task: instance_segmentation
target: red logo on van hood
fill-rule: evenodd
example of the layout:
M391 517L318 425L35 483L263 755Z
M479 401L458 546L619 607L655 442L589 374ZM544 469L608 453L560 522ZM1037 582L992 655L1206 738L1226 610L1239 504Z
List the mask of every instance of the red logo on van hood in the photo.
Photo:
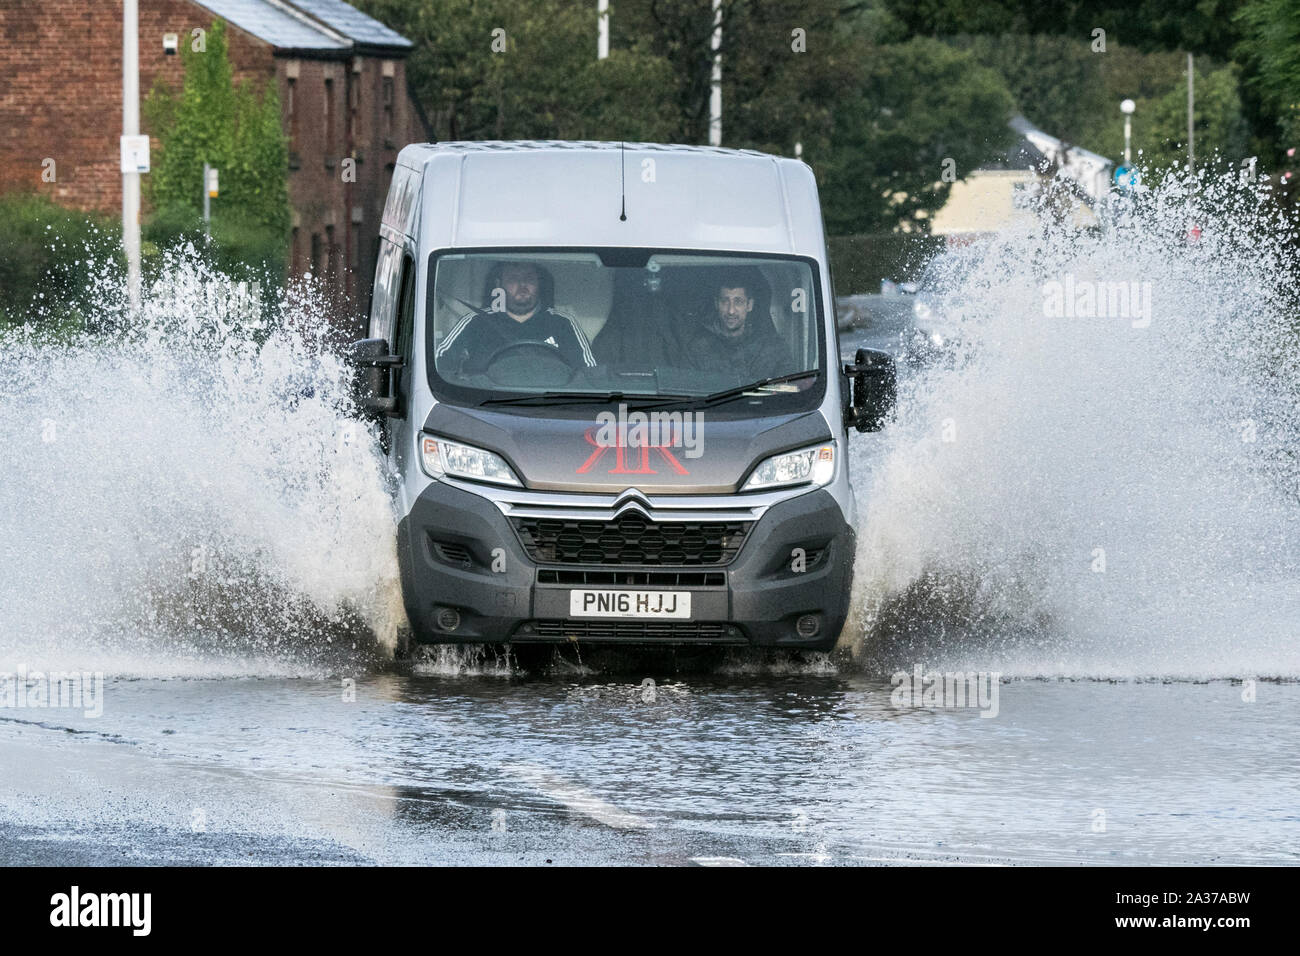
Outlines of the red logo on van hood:
M613 454L613 467L608 470L608 474L628 474L651 475L660 473L650 466L651 453L655 451L675 474L688 476L689 472L671 450L677 446L676 435L670 432L667 438L659 443L627 443L627 435L624 429L616 429L613 443L603 443L597 438L598 426L585 430L584 439L595 449L577 470L576 474L588 474L609 453ZM639 465L635 468L627 468L629 448L635 456L639 453Z

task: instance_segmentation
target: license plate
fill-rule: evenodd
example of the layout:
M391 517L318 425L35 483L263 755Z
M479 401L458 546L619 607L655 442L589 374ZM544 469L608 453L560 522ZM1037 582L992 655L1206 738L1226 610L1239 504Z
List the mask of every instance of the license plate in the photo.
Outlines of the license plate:
M658 618L679 619L690 619L691 592L623 590L572 590L570 594L570 617Z

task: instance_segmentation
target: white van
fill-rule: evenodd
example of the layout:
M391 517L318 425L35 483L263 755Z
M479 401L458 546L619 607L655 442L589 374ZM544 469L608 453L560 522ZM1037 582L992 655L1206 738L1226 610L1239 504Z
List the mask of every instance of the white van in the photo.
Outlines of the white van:
M425 642L611 642L631 644L744 644L821 649L832 648L846 619L853 571L855 513L846 450L849 430L878 430L894 401L894 365L886 353L860 349L855 365L841 367L823 227L813 173L802 162L745 150L644 144L541 142L412 144L400 152L384 214L368 336L354 346L359 406L375 421L393 480L402 586L414 640Z

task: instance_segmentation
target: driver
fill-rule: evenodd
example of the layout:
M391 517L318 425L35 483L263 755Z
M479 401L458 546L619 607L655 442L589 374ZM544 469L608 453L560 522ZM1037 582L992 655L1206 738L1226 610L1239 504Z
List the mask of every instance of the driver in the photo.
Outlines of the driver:
M498 353L513 345L528 343L554 348L558 356L572 368L597 365L586 336L575 320L552 309L553 279L548 272L535 264L524 262L497 263L487 276L484 308L462 318L435 351L438 366L445 367L443 362L462 373L483 372Z

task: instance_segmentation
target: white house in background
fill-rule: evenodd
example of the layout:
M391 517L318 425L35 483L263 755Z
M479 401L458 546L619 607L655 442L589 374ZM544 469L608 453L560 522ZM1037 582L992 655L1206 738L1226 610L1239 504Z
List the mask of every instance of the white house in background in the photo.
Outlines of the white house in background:
M998 160L974 171L966 179L953 183L947 203L932 217L931 234L947 236L949 243L960 242L978 235L1032 224L1036 217L1032 204L1043 184L1059 174L1072 182L1075 199L1069 211L1070 219L1078 226L1095 225L1098 220L1092 208L1108 195L1114 163L1109 159L1078 147L1071 146L1035 127L1022 116L1015 116L1010 123L1021 139Z

